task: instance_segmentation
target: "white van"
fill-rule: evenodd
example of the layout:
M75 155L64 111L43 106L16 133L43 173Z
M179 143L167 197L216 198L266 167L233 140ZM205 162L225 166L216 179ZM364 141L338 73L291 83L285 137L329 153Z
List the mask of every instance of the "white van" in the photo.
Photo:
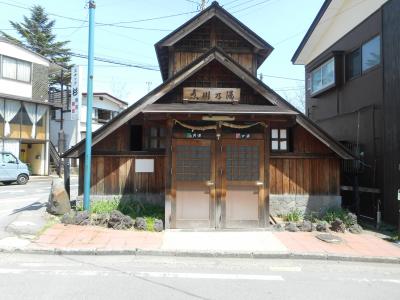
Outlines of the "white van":
M27 183L29 179L29 173L28 166L17 158L10 152L0 152L0 181L4 184L10 184L16 182L21 185Z

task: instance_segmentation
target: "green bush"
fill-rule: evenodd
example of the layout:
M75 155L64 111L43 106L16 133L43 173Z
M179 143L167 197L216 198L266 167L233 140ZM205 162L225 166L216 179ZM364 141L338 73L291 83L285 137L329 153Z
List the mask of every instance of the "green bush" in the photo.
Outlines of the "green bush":
M135 198L125 198L120 200L118 207L118 210L125 214L130 216L134 219L137 217L149 217L164 220L164 208L163 206L147 203Z
M317 223L319 220L318 214L314 212L309 212L311 213L305 214L304 219L307 221L309 221L313 223Z
M153 227L154 225L155 219L160 219L164 221L164 208L163 206L146 203L138 199L134 198L123 198L119 203L118 210L122 212L123 214L128 215L134 219L138 217L143 217L146 221L148 231L154 231Z
M333 222L336 219L340 219L344 223L346 227L350 227L354 223L352 218L349 215L349 211L345 209L339 208L330 208L332 209L328 209L323 217L323 220L327 221L329 223Z
M295 208L297 209L292 209L290 212L283 216L283 220L287 222L300 222L298 221L302 220L303 216L302 212L299 209Z
M107 200L97 201L93 202L90 208L91 213L99 214L104 213L109 213L114 210L116 210L118 209L119 201L118 199L115 199L111 200Z
M147 226L147 230L152 231L154 225L155 219L159 219L164 221L164 207L159 205L150 204L133 197L127 198L115 198L112 200L108 200L94 201L91 205L90 212L95 214L108 213L114 210L118 210L124 214L129 216L134 219L138 217L142 217L146 219ZM83 209L82 203L76 207L76 211L82 211Z

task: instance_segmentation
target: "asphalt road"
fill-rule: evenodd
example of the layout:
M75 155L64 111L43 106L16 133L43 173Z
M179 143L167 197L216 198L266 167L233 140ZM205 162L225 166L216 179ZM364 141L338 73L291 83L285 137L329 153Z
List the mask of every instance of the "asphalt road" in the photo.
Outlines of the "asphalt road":
M9 254L0 254L0 299L167 299L312 299L400 299L400 265L345 262L287 260L263 260L208 258L141 257L129 256L61 256Z
M45 208L45 203L47 202L51 186L52 177L39 176L41 177L32 177L26 185L19 185L15 184L9 185L4 185L0 184L0 239L12 235L6 229L7 226L19 218L21 214L28 213L34 220L35 214L42 215ZM76 194L77 188L77 176L71 178L71 196Z

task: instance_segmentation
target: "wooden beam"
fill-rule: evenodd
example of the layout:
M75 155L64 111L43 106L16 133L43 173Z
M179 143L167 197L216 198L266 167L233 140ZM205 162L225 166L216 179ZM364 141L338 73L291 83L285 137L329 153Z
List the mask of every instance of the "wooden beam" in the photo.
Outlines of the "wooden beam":
M171 46L169 47L168 48L168 53L169 59L168 64L168 77L171 78L176 71L174 68L175 64L175 53L174 48L175 47Z
M165 171L165 229L174 228L176 227L175 221L176 219L174 215L176 210L176 204L175 200L176 193L172 190L174 189L173 184L171 170L172 172L172 149L173 123L173 119L167 121L165 143L166 148Z
M360 192L376 194L381 194L381 190L377 188L362 187L358 187L358 191ZM355 189L351 186L340 186L340 189L343 191L352 191Z
M267 121L267 127L264 128L264 138L265 136L264 143L264 210L265 214L264 221L264 227L269 227L269 223L270 211L269 205L270 201L269 202L270 190L270 126L269 121Z
M334 154L326 153L328 154L316 153L293 153L295 152L280 153L278 152L274 153L273 152L270 154L271 158L283 158L287 159L291 158L302 159L308 159L313 158L317 159L326 158L331 159L335 159L337 158Z

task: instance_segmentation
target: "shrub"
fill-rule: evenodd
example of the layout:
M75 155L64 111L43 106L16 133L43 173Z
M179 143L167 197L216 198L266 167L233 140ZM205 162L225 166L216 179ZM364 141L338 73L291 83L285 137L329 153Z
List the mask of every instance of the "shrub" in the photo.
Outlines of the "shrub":
M164 220L164 208L163 206L147 203L145 203L138 199L134 198L125 198L120 200L119 204L117 209L123 213L130 216L134 219L137 217L150 217Z
M326 222L331 223L336 220L334 219L339 219L344 223L346 227L351 227L349 226L354 225L354 219L348 210L340 208L330 208L332 209L328 209L323 217L323 220L328 221Z
M120 199L116 197L112 200L108 200L94 201L91 205L90 212L94 214L110 213L115 210L119 211L125 215L129 216L134 220L138 217L142 217L146 219L147 226L147 230L153 231L153 228L155 219L159 219L164 220L164 208L163 206L147 203L135 197L124 197ZM81 204L76 207L76 211L83 211L83 207Z
M318 214L314 212L310 212L310 213L304 215L304 219L313 223L317 223L319 220Z
M297 209L292 209L290 212L283 216L284 221L291 222L297 222L301 220L303 216L302 212L299 209L295 208Z
M90 208L91 213L99 214L104 213L109 213L113 211L113 210L117 210L119 204L119 200L118 199L114 199L112 200L107 200L97 201L93 202Z

